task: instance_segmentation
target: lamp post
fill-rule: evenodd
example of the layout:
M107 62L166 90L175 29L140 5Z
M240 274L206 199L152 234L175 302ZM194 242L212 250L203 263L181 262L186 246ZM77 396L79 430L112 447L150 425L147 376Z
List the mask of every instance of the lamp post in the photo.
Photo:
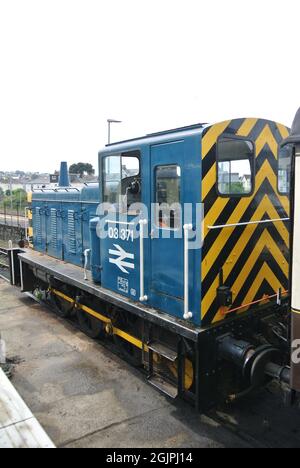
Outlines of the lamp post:
M109 119L107 120L108 126L108 144L112 143L111 142L111 124L116 123L122 123L122 121L117 120L113 119Z

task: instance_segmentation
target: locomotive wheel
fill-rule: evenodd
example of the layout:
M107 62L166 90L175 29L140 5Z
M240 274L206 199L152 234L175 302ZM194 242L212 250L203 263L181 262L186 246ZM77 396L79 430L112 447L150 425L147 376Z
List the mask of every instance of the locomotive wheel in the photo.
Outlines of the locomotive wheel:
M50 301L53 306L56 313L59 317L64 318L68 318L74 308L74 304L69 302L53 293L51 293L50 297Z
M124 359L128 362L135 367L142 367L142 350L138 348L129 342L115 334L114 333L113 338L114 342ZM135 337L138 336L139 326L138 318L134 316L118 310L114 310L112 317L113 326Z
M77 317L80 329L84 333L91 338L95 339L97 338L104 337L105 334L104 327L101 321L92 316L85 312L79 309L77 309Z

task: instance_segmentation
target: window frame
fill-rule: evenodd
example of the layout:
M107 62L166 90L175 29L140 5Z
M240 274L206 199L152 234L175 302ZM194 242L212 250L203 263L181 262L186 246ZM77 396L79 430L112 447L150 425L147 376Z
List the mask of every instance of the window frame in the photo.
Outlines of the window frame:
M283 145L279 145L277 155L277 190L280 195L285 196L289 196L291 192L291 189L292 181L290 178L290 187L289 191L285 192L281 191L279 185L279 174L280 166L279 168L280 158L280 152L282 148L289 145L293 147L293 152L291 156L291 169L290 173L292 174L292 168L293 154L295 150L292 143L287 143Z
M157 165L153 168L154 172L154 194L155 210L156 210L158 205L157 194L157 172L158 168L167 167L175 167L180 169L180 177L179 175L180 182L179 199L179 203L182 207L182 183L183 181L182 176L183 172L182 165L177 162L173 162L175 163L171 163L159 164ZM163 230L173 232L178 232L181 230L182 220L181 221L181 225L177 227L171 228L173 227L168 227L158 226L156 222L157 218L156 214L155 212L154 221L154 225L157 230Z
M256 173L256 145L254 140L248 137L241 136L233 134L228 133L224 133L218 137L216 147L216 175L217 173L216 182L216 190L219 197L224 198L244 198L251 197L255 193ZM233 140L240 140L252 143L253 147L253 156L250 161L251 173L251 188L252 186L251 192L247 193L224 194L219 191L219 163L227 161L220 161L219 148L219 141L226 138Z
M141 151L138 149L134 150L130 150L126 151L107 154L103 155L102 157L100 182L101 184L101 196L102 202L107 203L111 203L104 201L105 197L105 168L106 161L108 158L119 157L120 159L120 175L121 179L120 181L122 184L122 158L129 157L138 159L139 163L139 173L135 177L139 178L142 182L142 178L141 155ZM141 182L141 187L140 198L142 202L143 185ZM123 213L119 208L116 212ZM131 211L126 211L128 215Z

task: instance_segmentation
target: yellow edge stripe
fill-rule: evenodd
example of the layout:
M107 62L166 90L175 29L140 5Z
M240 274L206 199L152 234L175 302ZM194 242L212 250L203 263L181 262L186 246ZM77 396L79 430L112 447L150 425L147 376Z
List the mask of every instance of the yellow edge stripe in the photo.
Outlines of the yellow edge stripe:
M113 327L113 334L118 336L129 342L138 348L148 353L148 348L145 344L144 346L142 341L115 327ZM88 307L84 305L78 304L77 303L77 307L90 315L107 324L112 324L111 319L110 319ZM60 292L54 289L50 289L54 294L62 298L68 302L75 304L75 300Z
M243 124L242 124L237 133L237 135L247 137L258 121L258 119L256 118L247 118Z
M79 308L90 315L96 318L105 323L111 323L111 320L108 318L90 308L84 305L81 305L79 302L78 307Z
M211 126L210 128L205 135L202 141L202 158L204 159L207 155L215 143L218 138L224 131L228 126L232 120L228 120Z
M272 152L276 160L277 158L278 145L268 124L264 127L264 129L263 130L258 137L256 141L256 151L258 157L266 143L268 145Z
M279 123L276 124L280 133L282 138L285 139L289 136L289 132L288 128L283 125Z
M144 349L147 353L148 352L148 348L145 344L144 346L143 343L141 340L137 339L136 338L117 328L113 327L113 333L118 336L128 341L132 344L138 348L142 350Z
M294 309L291 310L292 313L300 315L300 311L298 311Z
M74 302L76 301L71 298L67 296L61 292L55 289L51 289L51 293L52 292L59 297L63 298L65 300L70 303L76 303Z

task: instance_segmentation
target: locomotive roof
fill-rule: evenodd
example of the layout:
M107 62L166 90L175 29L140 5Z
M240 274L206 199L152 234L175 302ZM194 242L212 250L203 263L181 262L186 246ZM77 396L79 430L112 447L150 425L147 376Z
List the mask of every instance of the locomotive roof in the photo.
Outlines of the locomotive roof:
M142 146L162 144L176 140L186 138L192 136L199 135L201 136L205 129L219 124L216 122L210 124L202 123L195 124L183 127L176 128L154 133L148 134L140 137L117 142L106 145L98 154L106 156L129 151L138 151ZM294 123L297 128L296 132L300 143L300 108ZM247 120L247 118L239 118L235 119L227 120L223 123L229 122L233 123L239 121ZM266 119L257 118L255 120L273 123L277 123L276 122ZM288 142L289 139L285 140Z
M120 150L124 151L130 147L138 146L147 143L156 143L166 141L170 139L170 137L174 138L181 137L185 137L193 134L202 133L203 129L209 125L205 123L199 123L191 125L148 134L140 137L112 143L107 145L103 151L104 152L114 152Z

